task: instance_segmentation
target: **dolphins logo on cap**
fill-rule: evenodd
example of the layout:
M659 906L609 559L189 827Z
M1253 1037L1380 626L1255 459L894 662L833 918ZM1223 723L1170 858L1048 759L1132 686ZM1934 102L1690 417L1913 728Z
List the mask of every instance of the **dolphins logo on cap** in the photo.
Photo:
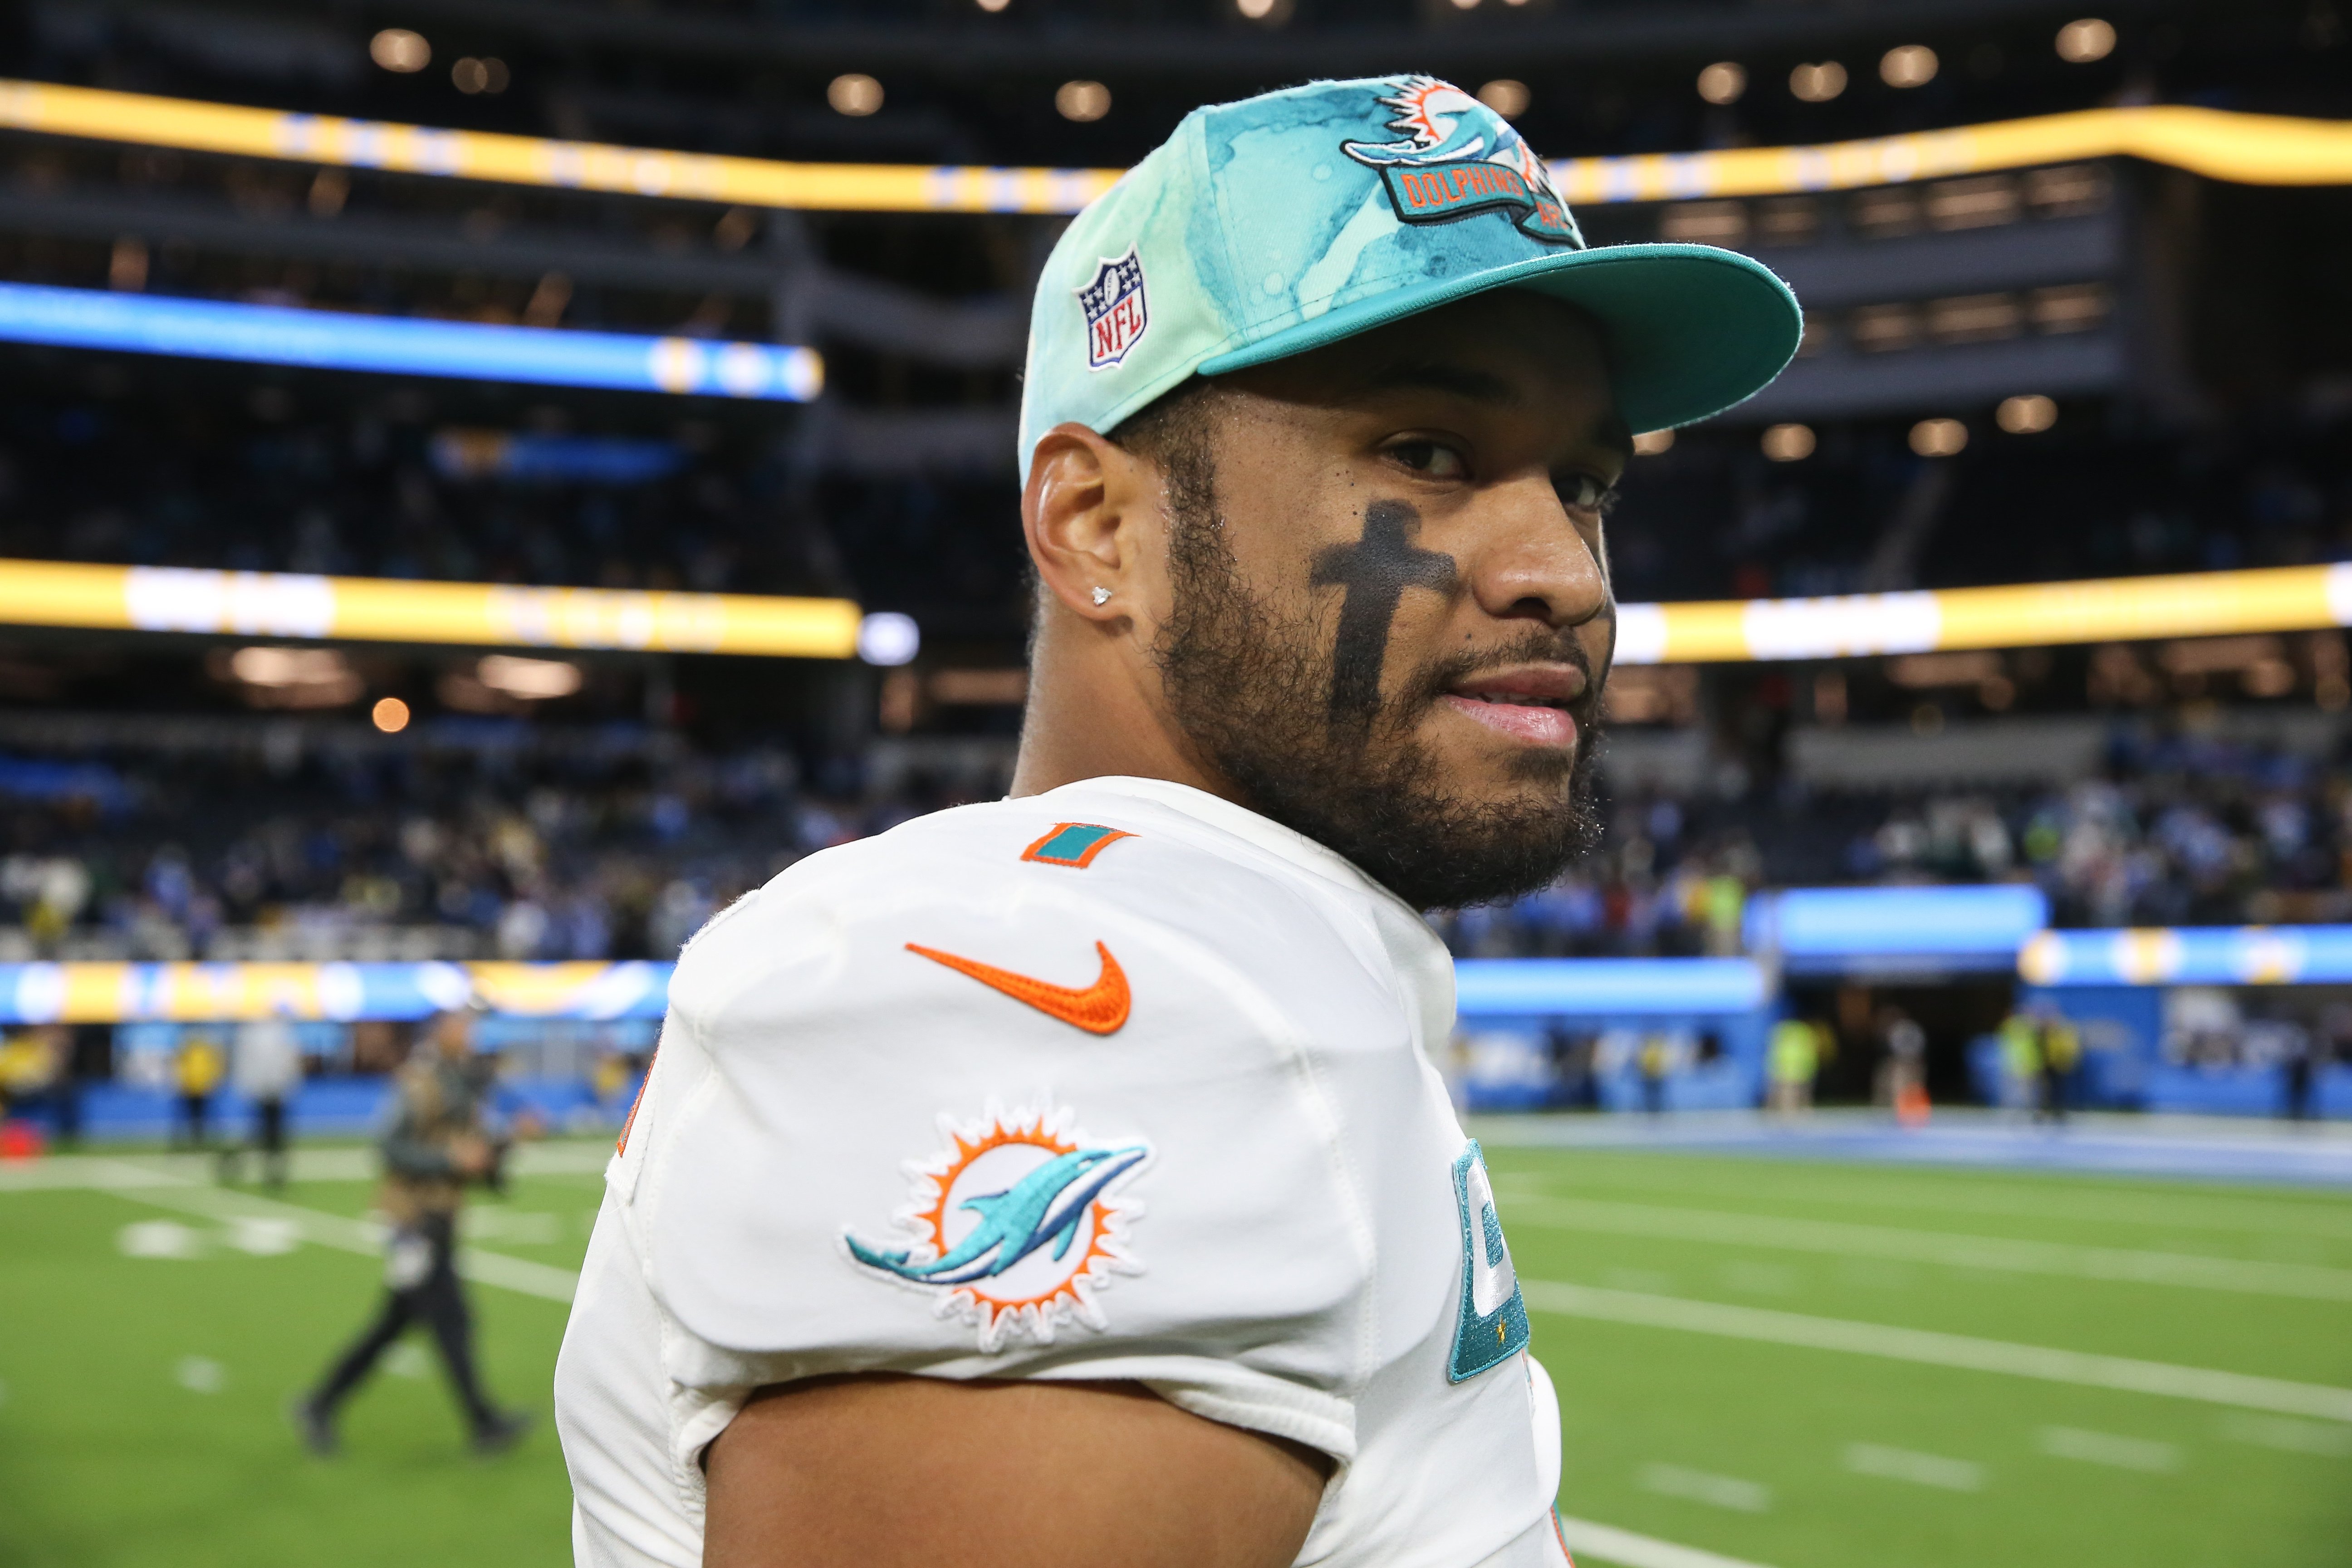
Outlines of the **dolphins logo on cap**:
M1396 142L1343 142L1340 148L1350 159L1380 172L1399 219L1409 224L1448 224L1487 212L1504 213L1523 232L1542 242L1584 247L1583 237L1552 184L1545 165L1507 121L1461 89L1433 77L1413 76L1391 80L1396 90L1377 100L1396 112L1385 128L1403 134Z

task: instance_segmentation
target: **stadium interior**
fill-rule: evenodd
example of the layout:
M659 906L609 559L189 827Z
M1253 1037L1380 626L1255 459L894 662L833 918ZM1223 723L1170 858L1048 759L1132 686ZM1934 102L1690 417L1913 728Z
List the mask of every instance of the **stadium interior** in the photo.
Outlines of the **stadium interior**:
M9 0L0 14L0 1565L565 1560L563 1474L551 1433L499 1471L435 1458L438 1391L401 1383L373 1413L364 1500L294 1467L277 1403L341 1325L335 1292L367 1276L365 1138L418 1025L453 984L488 994L508 1113L543 1134L471 1240L520 1262L486 1300L493 1376L542 1396L604 1161L656 1041L668 963L706 919L803 856L1006 789L1022 716L1031 600L1014 438L1031 291L1070 213L1198 106L1317 77L1428 70L1471 88L1549 158L1590 242L1721 244L1770 265L1805 304L1804 347L1773 387L1700 426L1641 434L1609 528L1624 637L1608 695L1601 846L1556 885L1514 902L1432 913L1460 966L1462 1025L1443 1068L1485 1141L1566 1410L1568 1538L1580 1561L1651 1568L2138 1562L2321 1568L2352 1540L2352 10L2340 0ZM307 1057L295 1182L272 1199L214 1185L184 1123L190 1049L284 1017ZM1962 1345L2066 1345L2080 1377L2004 1369ZM377 359L295 341L355 321L396 330ZM594 338L627 363L577 375L537 356ZM2132 130L2171 110L2212 115L2210 144ZM206 1084L213 1137L240 1137L244 1100ZM457 328L435 362L394 339Z

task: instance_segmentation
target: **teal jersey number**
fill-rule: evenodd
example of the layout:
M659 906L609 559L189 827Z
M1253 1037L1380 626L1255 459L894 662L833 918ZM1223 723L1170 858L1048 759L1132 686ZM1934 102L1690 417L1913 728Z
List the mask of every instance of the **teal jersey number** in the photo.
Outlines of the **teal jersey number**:
M1493 1192L1479 1145L1474 1139L1453 1165L1453 1180L1460 1215L1464 1258L1458 1323L1449 1370L1450 1381L1460 1383L1481 1373L1526 1348L1531 1334L1523 1299L1497 1215Z

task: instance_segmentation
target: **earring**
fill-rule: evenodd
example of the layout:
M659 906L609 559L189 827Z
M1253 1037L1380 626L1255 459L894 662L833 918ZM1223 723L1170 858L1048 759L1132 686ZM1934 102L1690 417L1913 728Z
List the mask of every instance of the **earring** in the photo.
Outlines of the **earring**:
M1098 607L1108 603L1112 595L1112 590L1106 586L1097 585L1091 591L1092 603Z

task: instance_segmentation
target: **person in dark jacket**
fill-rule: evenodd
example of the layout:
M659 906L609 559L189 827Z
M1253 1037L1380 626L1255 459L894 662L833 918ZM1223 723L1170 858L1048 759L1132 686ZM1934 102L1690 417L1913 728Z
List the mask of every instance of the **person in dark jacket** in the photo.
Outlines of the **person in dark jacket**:
M341 1405L371 1373L379 1359L412 1324L422 1322L433 1332L478 1452L492 1453L512 1447L530 1425L525 1415L497 1409L480 1386L472 1353L471 1317L454 1263L457 1221L467 1184L495 1180L500 1161L483 1121L489 1080L473 1049L477 1013L469 1009L445 1011L433 1018L427 1036L398 1074L396 1111L381 1145L384 1170L380 1203L393 1226L386 1251L385 1295L376 1320L331 1368L317 1389L293 1405L291 1415L307 1447L320 1456L336 1450L335 1417Z

